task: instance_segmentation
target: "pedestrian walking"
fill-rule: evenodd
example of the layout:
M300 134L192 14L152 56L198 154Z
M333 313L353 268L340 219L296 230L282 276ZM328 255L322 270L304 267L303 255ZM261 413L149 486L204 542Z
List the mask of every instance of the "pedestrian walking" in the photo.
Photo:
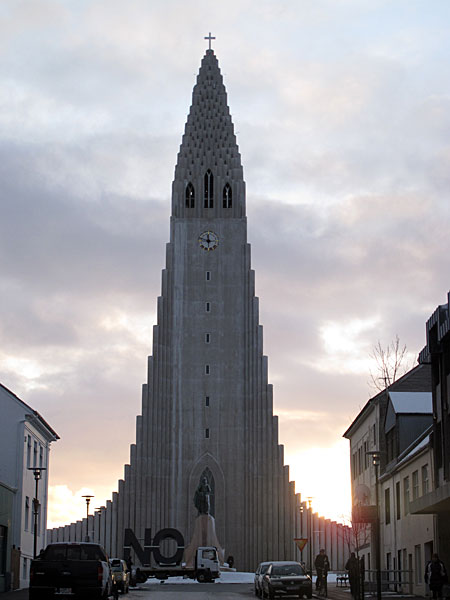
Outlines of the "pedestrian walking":
M439 558L438 554L434 553L431 560L427 563L425 571L425 582L428 583L433 599L442 598L442 589L444 584L448 582L447 572L444 563Z
M350 590L352 598L357 599L359 596L359 565L358 560L356 557L355 552L351 552L351 554L344 568L348 571L348 577L350 586Z

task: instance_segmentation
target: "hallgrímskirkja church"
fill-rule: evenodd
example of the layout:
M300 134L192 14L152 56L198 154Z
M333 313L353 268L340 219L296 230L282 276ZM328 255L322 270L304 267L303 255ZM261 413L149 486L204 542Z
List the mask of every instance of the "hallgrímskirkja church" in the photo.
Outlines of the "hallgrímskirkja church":
M305 530L300 521L300 495L295 496L294 483L289 481L289 468L284 465L283 448L278 442L278 419L273 414L272 386L268 382L268 364L263 352L263 331L259 322L258 299L255 295L255 275L251 267L250 246L247 240L246 193L242 165L222 77L214 51L209 48L202 60L177 161L172 189L172 212L161 295L158 299L157 322L153 331L153 354L148 360L148 380L143 387L142 414L137 417L136 443L131 446L130 464L125 466L125 475L102 513L91 516L86 529L103 542L111 556L123 556L124 530L130 528L141 541L147 528L151 528L153 535L162 528L178 528L188 545L192 535L197 512L192 500L199 484L206 476L210 489L210 513L215 519L216 534L226 556L232 554L239 570L252 570L262 560L290 560L300 558L293 539ZM52 540L80 537L74 524L52 531ZM79 528L84 538L86 518Z

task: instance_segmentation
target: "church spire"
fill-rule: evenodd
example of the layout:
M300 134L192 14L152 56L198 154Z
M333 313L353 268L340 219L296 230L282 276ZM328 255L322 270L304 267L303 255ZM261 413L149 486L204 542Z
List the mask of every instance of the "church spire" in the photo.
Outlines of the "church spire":
M203 58L193 93L192 102L178 156L173 185L172 211L173 216L190 217L240 217L245 215L245 189L241 159L227 102L227 96L217 59L212 49L207 49ZM207 39L214 39L210 35Z

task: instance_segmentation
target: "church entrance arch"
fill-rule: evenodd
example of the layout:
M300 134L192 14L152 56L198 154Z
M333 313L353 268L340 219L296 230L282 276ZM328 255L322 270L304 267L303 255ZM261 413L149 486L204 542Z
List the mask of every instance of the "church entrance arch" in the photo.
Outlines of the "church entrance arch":
M222 544L224 543L224 534L226 529L225 510L225 480L224 475L217 460L209 453L205 453L195 464L192 469L189 478L189 486L188 499L189 503L188 510L188 521L189 531L188 540L193 530L193 525L198 513L194 505L193 500L197 487L205 476L211 489L210 500L210 514L215 518L217 535Z

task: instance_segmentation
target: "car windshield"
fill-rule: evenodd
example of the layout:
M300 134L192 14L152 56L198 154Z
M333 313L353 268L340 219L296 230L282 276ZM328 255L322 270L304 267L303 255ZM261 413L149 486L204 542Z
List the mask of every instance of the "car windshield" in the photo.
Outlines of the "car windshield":
M115 572L121 572L123 570L121 566L122 565L112 565L111 568L112 571Z
M290 565L274 565L272 571L272 575L277 577L290 576L295 576L304 575L304 571L300 564L294 564Z
M262 565L260 571L261 574L265 574L267 571L270 565L271 564L265 564L267 565Z

